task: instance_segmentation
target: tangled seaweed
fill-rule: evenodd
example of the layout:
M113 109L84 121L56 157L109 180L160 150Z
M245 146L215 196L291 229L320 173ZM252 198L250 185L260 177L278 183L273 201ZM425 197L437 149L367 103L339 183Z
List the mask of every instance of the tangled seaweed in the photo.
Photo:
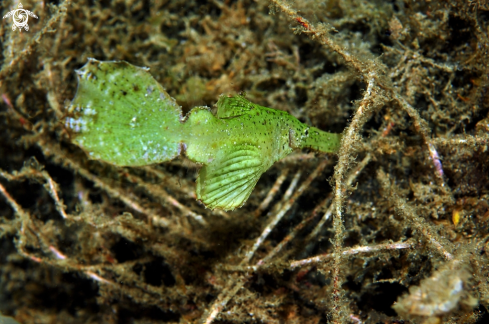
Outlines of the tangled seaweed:
M0 313L23 323L159 323L163 322L290 323L409 323L483 323L489 315L489 263L487 249L489 234L489 70L489 8L486 1L340 0L287 2L282 0L254 1L76 1L22 3L40 19L29 22L29 32L12 31L10 20L3 20L0 29L0 250ZM294 154L274 165L258 183L246 206L233 212L209 211L195 200L194 190L197 166L183 158L165 164L134 168L119 168L88 158L71 140L61 121L77 88L74 70L84 65L89 57L105 60L124 60L147 68L186 111L197 105L213 105L220 94L246 92L249 99L258 104L287 111L302 121L326 131L345 132L338 158L305 152ZM18 6L18 0L1 3L2 16Z

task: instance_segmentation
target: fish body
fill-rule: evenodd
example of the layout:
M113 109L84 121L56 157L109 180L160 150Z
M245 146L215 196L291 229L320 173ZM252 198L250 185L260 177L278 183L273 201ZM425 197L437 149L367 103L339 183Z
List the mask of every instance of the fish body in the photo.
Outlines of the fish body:
M328 133L302 123L288 113L254 104L241 95L233 97L221 96L217 103L217 112L215 116L207 107L195 107L184 117L177 103L151 75L147 69L137 67L125 62L103 62L91 59L78 73L79 83L77 93L69 109L70 115L65 122L72 133L73 141L85 150L92 159L99 159L120 166L140 166L168 161L182 154L189 159L202 165L196 185L196 195L208 208L230 210L241 207L248 198L261 175L277 161L285 157L295 149L309 148L324 152L335 152L339 148L341 134Z

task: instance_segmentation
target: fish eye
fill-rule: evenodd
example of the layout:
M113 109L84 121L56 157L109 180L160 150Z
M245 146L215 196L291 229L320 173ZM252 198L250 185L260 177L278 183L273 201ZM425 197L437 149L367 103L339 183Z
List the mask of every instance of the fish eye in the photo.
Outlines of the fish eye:
M309 130L307 127L304 132L305 136L308 136L309 132Z

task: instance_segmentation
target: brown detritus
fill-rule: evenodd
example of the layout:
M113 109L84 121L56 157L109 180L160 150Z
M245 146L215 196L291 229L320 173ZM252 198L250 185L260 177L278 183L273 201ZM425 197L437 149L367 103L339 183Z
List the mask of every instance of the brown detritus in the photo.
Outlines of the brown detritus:
M401 197L399 197L399 190L396 186L392 184L390 178L381 168L378 172L378 179L382 187L381 193L386 197L390 197L389 202L394 203L396 210L404 219L404 223L411 226L422 234L423 238L432 249L432 250L437 251L447 260L453 260L453 249L454 251L453 243L443 238L439 235L434 227L423 219L417 216L417 210Z
M489 8L486 1L445 1L267 0L209 1L25 1L21 4L40 18L29 21L30 31L12 31L11 20L3 20L0 36L0 313L23 323L159 323L163 322L296 323L392 323L406 321L484 323L489 307L489 90ZM135 168L118 168L90 159L72 143L61 121L76 90L75 70L84 65L89 57L105 60L125 60L136 65L150 67L152 74L186 110L196 105L212 106L222 93L231 95L244 91L252 102L287 111L304 122L329 132L345 132L338 158L303 151L287 157L263 176L244 208L230 213L207 210L195 200L194 189L198 166L182 158L161 165ZM1 2L2 16L18 5L16 1ZM397 301L396 312L390 307Z

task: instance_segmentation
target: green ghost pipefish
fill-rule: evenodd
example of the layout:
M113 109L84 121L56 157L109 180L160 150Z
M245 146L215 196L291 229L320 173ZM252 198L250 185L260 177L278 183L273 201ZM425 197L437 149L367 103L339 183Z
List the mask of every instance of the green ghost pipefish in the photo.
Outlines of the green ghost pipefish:
M248 198L261 175L277 161L285 157L295 149L308 148L323 152L336 152L340 146L341 134L328 133L304 124L286 112L255 105L240 95L233 97L221 96L217 103L217 114L213 115L208 107L195 107L183 118L180 106L149 73L149 69L137 67L123 61L103 62L91 59L84 67L77 71L79 83L76 95L69 109L71 116L66 119L66 125L72 132L73 141L85 150L92 159L99 159L120 166L140 166L168 161L183 153L189 159L202 165L196 184L196 196L207 208L230 210L241 207Z

